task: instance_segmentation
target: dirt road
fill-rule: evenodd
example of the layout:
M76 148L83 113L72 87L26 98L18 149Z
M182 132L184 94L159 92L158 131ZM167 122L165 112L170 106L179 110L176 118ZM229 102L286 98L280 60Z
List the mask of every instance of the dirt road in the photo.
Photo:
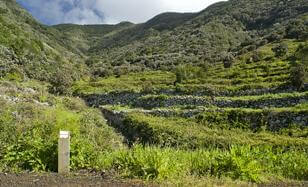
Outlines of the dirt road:
M105 178L99 175L72 175L64 177L59 175L55 173L41 174L31 174L27 173L21 174L12 174L0 173L0 186L3 187L37 187L35 186L42 187L46 186L51 187L85 187L89 186L108 187L142 187L146 185L138 183L132 182L127 183L125 182L118 182L114 180Z

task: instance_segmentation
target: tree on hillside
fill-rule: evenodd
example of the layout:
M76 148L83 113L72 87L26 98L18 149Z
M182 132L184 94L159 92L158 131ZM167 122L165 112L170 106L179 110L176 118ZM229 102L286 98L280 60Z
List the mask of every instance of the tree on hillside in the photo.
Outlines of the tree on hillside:
M224 62L224 67L226 68L230 68L232 65L234 60L234 56L232 54L228 53L229 54L225 54L224 57L223 64Z
M295 61L291 70L291 77L290 75L292 85L296 87L299 90L301 90L306 82L308 81L308 46L307 44L305 45L300 45L297 50L295 54L295 58L297 59L296 63Z
M299 90L301 90L303 88L305 81L305 76L307 73L306 69L305 71L305 66L301 63L296 62L292 68L291 71L291 82L293 86L294 86Z
M186 80L202 78L206 73L207 70L206 70L201 67L194 66L190 64L186 65L180 65L175 68L174 72L176 76L176 81L175 79L174 85L178 84L176 83L181 83Z
M306 22L302 19L294 19L289 21L287 29L286 30L288 39L289 38L294 38L298 39L307 40L308 38L308 33L307 20Z
M50 82L51 85L49 87L49 92L55 94L62 95L71 94L71 87L74 81L72 75L67 71L58 69L53 75L49 82Z
M282 43L277 46L273 48L272 49L272 50L275 54L276 57L281 57L285 56L288 52L288 45L284 43Z

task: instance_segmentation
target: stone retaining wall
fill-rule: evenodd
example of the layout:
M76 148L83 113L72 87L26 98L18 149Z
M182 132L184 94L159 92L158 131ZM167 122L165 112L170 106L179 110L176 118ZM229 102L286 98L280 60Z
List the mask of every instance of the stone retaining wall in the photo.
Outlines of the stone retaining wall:
M150 94L146 93L139 93L131 92L125 91L127 92L116 92L97 94L87 95L81 96L90 106L111 105L118 105L120 104L125 105L129 105L134 103L136 99ZM222 92L219 94L213 95L213 97L218 96L228 96L232 97L235 96L260 95L272 93L272 94L281 93L291 93L295 91L294 88L287 87L287 88L280 89L276 88L268 88L252 90L241 91L233 92ZM201 92L203 91L192 93L187 93L179 92L172 90L162 90L158 92L160 93L154 93L158 95L162 94L170 96L185 96L187 95L199 97L202 96L212 96L205 92ZM305 84L303 91L308 91L308 84ZM198 101L192 101L192 100L189 102L200 102L200 100ZM218 106L223 105L225 104L223 103L219 104L218 105ZM208 102L204 101L202 101L206 104Z
M90 106L111 105L127 105L149 109L161 107L180 106L216 106L222 108L260 108L260 109L273 107L277 108L284 107L292 107L299 104L308 102L308 95L301 96L297 97L275 98L264 99L254 100L228 100L218 99L206 97L190 96L166 96L162 95L154 96L146 96L140 93L134 93L125 92L121 93L112 93L108 94L94 95L86 96L85 99Z
M260 108L260 109L272 107L278 108L281 107L292 107L302 103L308 103L308 95L304 95L306 96L294 97L278 98L274 98L255 100L225 100L212 98L212 99L204 97L188 96L163 97L157 96L144 98L144 97L139 98L133 102L133 107L140 107L149 109L161 107L167 107L180 105L185 106L216 106L222 108Z
M232 126L235 124L248 124L252 129L257 128L261 126L265 126L272 131L276 131L282 128L286 128L292 125L303 127L308 127L308 111L295 112L289 111L285 111L279 112L263 110L264 111L248 112L250 111L229 110L218 109L208 110L202 109L186 110L179 112L174 111L170 110L139 110L113 111L107 108L101 107L102 112L107 120L115 127L119 129L124 129L128 127L123 127L123 122L125 118L125 114L130 113L128 112L136 111L162 117L171 117L178 116L186 118L191 117L196 117L201 120L207 120L211 123L228 123ZM206 117L208 115L210 119Z

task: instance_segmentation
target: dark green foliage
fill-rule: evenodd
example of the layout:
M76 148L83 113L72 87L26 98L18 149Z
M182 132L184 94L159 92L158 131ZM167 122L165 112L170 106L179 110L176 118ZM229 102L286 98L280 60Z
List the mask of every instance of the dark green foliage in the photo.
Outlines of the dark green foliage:
M225 67L230 68L233 61L237 59L239 54L245 54L256 49L269 42L277 42L285 38L297 39L296 34L305 35L306 30L305 13L304 0L286 1L282 3L276 0L270 2L265 0L257 1L232 0L214 5L196 14L167 13L157 16L145 23L136 25L126 22L115 25L77 25L67 24L50 27L39 24L24 10L19 7L14 1L4 1L2 5L3 11L7 12L5 16L1 16L0 23L0 44L8 48L14 57L6 55L8 59L14 59L10 64L6 58L0 73L4 75L17 64L27 78L31 78L53 82L53 75L58 73L53 66L59 66L59 69L64 69L63 74L78 74L77 78L86 77L91 73L95 77L108 77L114 74L118 77L131 72L140 72L146 70L159 70L170 71L175 67L190 64L194 66L201 66L205 62L212 64L223 61ZM176 83L192 79L189 74L178 71ZM285 54L284 48L277 48L278 56ZM252 55L252 61L262 60L258 55ZM203 76L208 68L203 66L199 74ZM68 68L62 67L64 62L75 68ZM231 53L235 59L229 57ZM67 82L71 81L67 75ZM2 73L4 68L6 72Z
M278 42L286 37L285 31L288 24L288 18L293 17L300 17L304 14L304 10L296 8L305 2L301 0L299 1L290 1L282 3L279 1L231 1L222 3L216 6L212 6L201 12L195 17L169 31L163 32L150 28L144 27L144 25L153 25L152 21L167 19L169 14L161 15L148 22L143 25L139 25L117 33L110 38L103 39L100 46L95 46L95 53L101 55L113 64L124 59L128 64L141 65L145 64L146 68L155 69L167 66L191 63L197 61L199 63L204 60L211 62L224 61L222 53L226 53L231 51L235 54L241 50L252 51L268 42ZM127 54L127 51L134 53L134 57ZM114 43L108 46L109 41Z
M292 85L296 87L299 91L300 90L303 88L307 74L307 67L303 66L305 65L301 63L296 62L298 63L294 63L294 64L291 70L291 74L290 77Z
M168 30L170 30L180 25L193 18L197 16L197 14L191 13L183 13L185 14L179 13L164 13L159 15L158 15L153 18L145 23L144 25L144 29L147 29L152 28L159 31Z
M71 165L73 170L86 169L106 169L117 172L126 177L148 180L182 180L182 177L209 177L258 182L265 180L280 179L307 180L307 128L302 126L297 121L304 121L307 114L307 105L305 101L295 106L288 106L302 102L306 92L276 94L281 89L288 88L290 81L297 89L302 89L307 81L307 47L305 43L307 36L307 8L305 0L282 1L278 0L232 0L215 4L200 12L191 14L169 13L162 14L142 24L134 24L126 22L115 25L74 25L68 24L49 27L39 24L24 10L19 7L15 1L3 0L0 5L0 77L10 83L22 84L30 78L44 81L45 89L56 95L61 94L71 94L82 95L93 94L111 96L124 93L142 96L133 98L158 106L162 106L173 98L205 99L208 108L201 107L199 103L184 106L180 102L167 109L174 117L162 117L163 113L158 107L158 116L144 114L145 110L125 114L130 106L124 106L123 124L115 127L126 136L132 149L114 150L122 140L106 124L99 111L90 109L83 104L70 98L53 96L41 90L21 88L0 88L0 170L56 171L56 138L59 130L64 128L72 131ZM223 101L223 105L237 101L244 103L255 102L263 102L269 109L216 108L216 101ZM292 101L272 110L271 103L276 98L282 99L288 98ZM283 122L287 127L269 123L271 117ZM300 118L293 124L285 117L294 114ZM25 95L15 90L29 90L34 96ZM134 146L136 142L161 148ZM194 117L177 117L192 112ZM263 96L263 90L275 93ZM115 97L110 98L110 102L118 101ZM130 100L124 96L118 100ZM290 61L294 61L291 72Z
M77 50L71 50L69 40L64 38L62 33L52 28L39 24L23 9L14 1L1 1L1 8L6 9L6 14L1 14L0 21L0 58L1 56L0 67L1 77L10 77L13 75L12 70L18 69L18 71L25 79L29 78L38 80L54 82L53 79L54 74L58 74L63 70L62 74L74 75L78 77L86 75L88 70L84 64L82 57L77 56L79 54L73 54ZM69 66L64 65L66 62ZM77 60L71 60L73 59L79 59Z
M294 19L290 20L288 25L287 28L286 33L287 31L287 37L291 38L295 38L299 39L306 40L308 39L308 34L307 19L305 23L305 17L301 18L303 19Z
M256 113L252 115L248 112L246 112L242 110L238 110L234 109L236 110L231 110L222 112L218 112L212 111L206 112L196 117L198 122L198 123L211 127L216 127L224 129L238 128L243 129L255 129L259 128L266 123L264 114L260 113ZM258 127L254 126L254 124L258 124Z
M143 24L134 25L127 23L123 23L116 25L96 25L92 26L64 25L54 27L64 33L69 39L70 46L74 46L74 51L80 51L83 55L90 56L95 55L99 59L87 64L92 67L98 71L91 71L97 76L105 76L105 72L100 67L106 68L106 64L110 65L113 72L118 76L123 73L130 72L131 69L141 71L145 69L160 70L170 70L174 66L193 63L200 64L204 61L211 63L224 61L225 59L223 54L231 52L236 56L239 54L243 54L249 51L253 51L269 42L278 42L287 37L293 39L298 39L289 28L291 23L299 27L294 34L299 30L305 33L302 29L304 25L302 20L305 20L305 9L299 5L304 4L304 0L286 1L282 3L277 0L269 2L264 0L260 1L236 1L234 0L211 6L197 14L189 14L167 13L157 16ZM112 69L117 66L125 67L130 71L123 71L120 74L119 68ZM226 66L230 66L230 61L226 61ZM292 19L296 21L289 21Z
M281 57L285 56L288 52L288 48L287 44L283 43L282 43L277 46L273 48L272 49L276 56L277 57Z
M97 77L107 77L112 76L114 72L112 71L112 67L99 67L93 71L92 74Z
M282 33L278 31L273 31L273 32L266 37L266 38L269 42L273 42L277 41L280 42L284 37L284 33Z
M174 84L179 83L183 83L183 81L192 80L192 79L201 78L205 76L206 72L207 71L205 67L202 68L190 65L183 65L175 68L174 72L176 76L176 80Z
M233 63L234 59L233 55L229 54L227 54L223 57L224 61L223 59L224 67L227 68L231 68L231 67Z
M299 45L295 53L295 57L301 62L305 65L308 66L308 44L307 42L304 44Z
M8 12L8 10L4 8L0 7L0 14L4 14Z
M76 170L96 167L98 160L98 153L104 151L109 151L121 145L121 138L112 131L106 124L99 111L88 108L81 100L65 97L57 97L50 95L43 90L39 92L25 93L17 90L11 91L11 95L19 98L27 98L30 100L41 100L49 105L43 105L26 102L9 102L0 98L0 113L0 170L10 172L14 171L18 172L27 170L39 172L44 171L57 171L57 142L59 130L68 130L72 133L71 140L71 169ZM44 86L37 85L38 89ZM20 90L24 89L21 86Z
M303 88L304 84L308 82L308 47L307 43L304 45L300 45L297 50L294 57L296 61L293 64L291 71L290 79L292 84L299 90L300 90Z
M59 69L54 73L49 81L51 85L50 84L49 90L51 93L60 95L65 94L71 94L71 93L70 89L74 81L72 76L69 71L66 71L60 70Z
M40 137L32 138L39 135L35 133L35 129L31 130L33 131L29 131L18 138L17 142L4 148L4 154L1 162L5 164L8 168L20 167L15 169L20 169L34 171L57 171L57 154L56 152L57 148L57 144L56 140L47 141Z
M175 84L178 83L183 83L181 82L185 79L185 75L184 72L179 69L177 69L176 73L175 71L176 79Z
M254 52L251 58L253 59L250 59L254 62L259 62L261 59L260 54L258 52Z

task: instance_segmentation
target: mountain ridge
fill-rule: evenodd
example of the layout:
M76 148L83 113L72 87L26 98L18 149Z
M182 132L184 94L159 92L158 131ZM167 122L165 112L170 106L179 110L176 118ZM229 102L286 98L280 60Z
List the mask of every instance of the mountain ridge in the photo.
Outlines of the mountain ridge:
M148 184L189 186L238 185L292 186L305 185L308 180L308 9L307 0L232 0L215 4L196 14L164 13L142 24L121 23L117 25L79 25L65 24L54 26L46 26L39 23L13 0L0 0L0 172L13 173L27 171L34 172L57 172L57 146L59 129L71 131L71 173L82 173L80 177L88 179L88 173L103 180L118 181L139 184ZM90 180L99 184L98 180Z
M197 13L163 13L154 17L145 23L135 24L124 22L114 25L84 25L64 24L52 26L45 26L38 22L14 1L4 0L2 4L2 12L8 11L1 14L2 25L9 30L17 29L19 33L14 34L15 30L5 38L13 39L7 44L4 37L0 43L13 53L19 54L18 60L10 66L3 64L8 73L17 68L16 72L22 76L50 82L58 74L67 74L60 69L65 69L71 75L69 79L74 81L87 76L102 77L111 74L121 75L130 72L138 72L146 70L164 70L173 71L176 66L183 64L191 64L195 66L204 66L208 63L213 64L225 61L230 58L236 58L240 55L254 50L268 43L279 42L283 39L296 39L307 40L308 29L305 20L308 16L308 7L304 0L288 1L270 1L234 0L216 3ZM26 61L34 61L28 56L34 56L37 66ZM42 69L47 76L40 74L37 68ZM11 25L9 17L15 18ZM54 65L63 68L53 68Z

